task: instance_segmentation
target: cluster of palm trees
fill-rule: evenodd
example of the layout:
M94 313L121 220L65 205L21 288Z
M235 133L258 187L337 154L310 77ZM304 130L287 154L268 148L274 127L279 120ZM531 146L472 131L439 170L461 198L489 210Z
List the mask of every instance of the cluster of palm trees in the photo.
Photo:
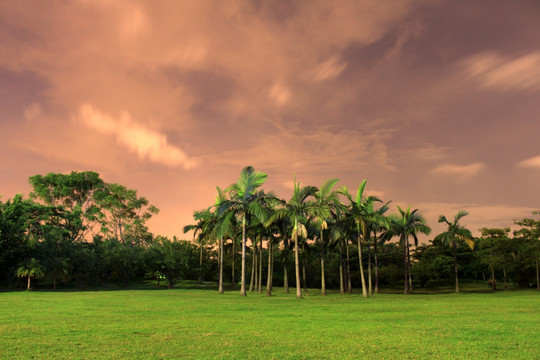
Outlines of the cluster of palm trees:
M272 295L273 247L281 242L286 252L290 243L294 244L296 296L302 297L300 269L300 249L308 240L320 246L321 294L326 296L325 273L325 248L333 244L339 247L341 257L343 248L348 252L350 241L357 244L362 293L365 298L379 291L377 245L397 237L403 251L404 277L404 294L412 293L410 241L417 245L419 234L429 234L431 230L418 210L397 208L400 213L387 215L389 203L383 204L378 197L365 195L366 179L361 182L354 197L345 186L335 190L338 179L329 179L319 187L302 185L294 179L294 188L292 196L288 201L279 198L272 192L266 192L261 189L268 175L256 170L251 166L247 166L241 172L239 179L224 190L217 187L217 197L213 206L194 212L195 224L184 227L184 232L193 231L201 246L201 269L203 243L217 240L219 244L219 292L223 293L223 256L225 239L235 240L241 236L241 248L242 254L240 288L240 294L246 296L246 239L250 239L253 246L253 262L257 259L257 248L260 254L259 269L262 269L262 247L265 242L269 255L266 294ZM442 215L439 221L448 223L449 230L438 236L455 246L455 238L461 238L472 242L471 232L459 225L459 219L468 213L458 212L452 224ZM351 291L350 270L340 262L340 288L342 293ZM251 286L262 292L262 271L257 275L256 269L252 274ZM284 286L288 291L287 268L284 264ZM367 282L363 260L363 252L367 252ZM456 292L459 290L456 262ZM233 264L233 286L235 281Z

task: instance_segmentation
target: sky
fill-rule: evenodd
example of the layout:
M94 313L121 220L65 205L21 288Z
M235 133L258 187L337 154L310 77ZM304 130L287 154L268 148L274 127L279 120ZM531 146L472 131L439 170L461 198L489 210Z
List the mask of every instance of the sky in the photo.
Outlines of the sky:
M217 186L225 187L236 181L242 168L251 165L269 175L264 187L287 199L291 195L294 173L301 184L320 186L326 179L337 178L354 193L363 179L367 179L367 192L395 205L417 207L436 234L444 229L436 220L440 214L451 218L460 208L471 213L461 221L476 235L481 227L504 227L540 208L540 2L535 0L411 1L404 0L216 1L127 1L99 0L59 1L0 1L0 192L3 202L18 193L29 194L28 176L53 172L97 171L104 180L134 188L161 212L149 221L149 229L156 235L184 237L182 227L193 222L193 211L213 205Z

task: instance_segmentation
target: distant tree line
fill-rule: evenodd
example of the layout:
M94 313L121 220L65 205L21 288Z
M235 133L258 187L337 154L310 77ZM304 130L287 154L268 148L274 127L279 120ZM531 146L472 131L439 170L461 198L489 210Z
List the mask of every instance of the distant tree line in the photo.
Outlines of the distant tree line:
M431 230L418 210L397 208L397 213L388 214L390 203L365 194L366 179L353 194L345 187L335 189L338 179L331 179L319 186L302 186L295 178L293 195L287 201L261 189L268 175L246 166L242 171L238 180L224 189L218 187L216 201L210 207L194 212L194 223L184 227L184 232L193 232L193 241L166 238L149 232L145 222L159 211L135 191L118 184L104 182L95 171L31 176L29 182L33 189L28 198L18 195L0 203L0 283L13 288L41 286L55 289L59 286L99 287L113 281L127 288L134 280L153 279L164 283L170 288L185 279L216 282L219 293L239 286L242 295L255 291L271 295L273 286L283 287L285 292L295 286L297 298L308 294L309 288L320 288L323 296L328 289L339 289L343 295L357 289L366 297L378 292L381 287L402 287L405 294L413 293L414 288L434 286L451 281L460 292L460 278L484 281L494 290L511 286L539 288L540 221L534 211L532 217L514 221L519 229L511 233L510 228L483 228L478 239L459 222L468 212L460 211L450 220L441 214L439 221L448 227L426 244L418 244L418 234L430 235Z

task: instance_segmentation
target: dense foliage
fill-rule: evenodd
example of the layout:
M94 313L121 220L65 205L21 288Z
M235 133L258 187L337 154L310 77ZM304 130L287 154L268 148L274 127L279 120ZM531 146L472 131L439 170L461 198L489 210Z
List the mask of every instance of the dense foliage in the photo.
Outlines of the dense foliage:
M354 197L345 187L335 190L337 179L328 180L320 187L295 185L292 197L286 201L261 188L268 175L246 166L237 182L218 192L215 204L194 213L195 224L184 227L185 232L194 231L194 242L151 235L145 223L159 211L135 191L118 184L105 183L96 172L78 172L32 176L29 181L34 190L27 199L20 195L0 202L0 283L5 286L30 288L38 286L56 288L60 286L99 287L112 280L126 287L135 279L150 278L162 281L170 288L183 279L218 282L219 292L240 285L241 294L252 291L272 293L272 286L296 287L296 296L308 295L309 288L320 287L323 296L328 288L340 289L343 294L360 287L364 297L378 292L380 287L402 287L405 293L411 293L415 287L427 287L454 280L458 292L460 278L482 280L494 290L501 281L505 289L511 286L539 288L540 221L536 215L515 222L519 230L483 228L481 238L473 238L470 231L458 223L467 212L459 211L451 222L442 214L439 221L448 224L448 230L436 236L426 244L418 244L418 233L429 234L430 229L418 209L398 209L397 213L387 215L389 204L376 197L365 195L366 180L361 182Z

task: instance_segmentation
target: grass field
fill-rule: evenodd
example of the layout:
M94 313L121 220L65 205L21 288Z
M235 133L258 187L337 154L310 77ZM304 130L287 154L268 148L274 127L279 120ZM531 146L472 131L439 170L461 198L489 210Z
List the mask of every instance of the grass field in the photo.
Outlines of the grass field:
M540 294L535 290L498 292L428 293L405 296L400 294L384 293L365 299L357 294L342 296L335 293L323 298L316 290L311 290L311 296L298 299L278 288L271 298L252 292L246 299L234 291L221 295L212 289L178 289L169 290L61 291L0 292L0 359L32 358L64 359L141 358L223 358L255 359L350 358L384 359L451 358L471 359L486 358L517 359L540 359Z

